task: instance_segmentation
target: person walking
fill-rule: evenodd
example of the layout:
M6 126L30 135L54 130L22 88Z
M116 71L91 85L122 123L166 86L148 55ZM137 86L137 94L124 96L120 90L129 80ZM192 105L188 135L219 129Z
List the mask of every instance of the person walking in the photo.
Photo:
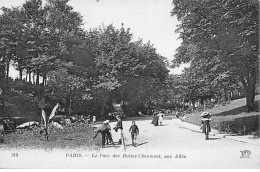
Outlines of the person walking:
M109 131L106 136L106 143L108 146L109 143L114 144L112 137L111 128L111 126L109 124L109 120L105 120L107 121L103 121L105 122L107 127L109 130Z
M158 116L158 125L161 125L162 126L163 121L163 117L164 115L162 111L161 110L157 116Z
M123 140L122 136L122 132L123 128L122 120L120 116L121 115L117 115L116 117L117 121L117 123L115 127L113 129L118 133L119 139L118 144L122 144L122 138Z
M202 133L205 133L205 140L208 140L209 138L209 132L211 132L211 128L209 122L210 124L211 119L210 118L211 116L209 112L204 112L201 114L202 118L201 123L202 123L201 125Z
M103 148L105 147L106 139L107 138L109 139L112 144L114 144L111 136L110 131L111 127L110 129L108 125L109 121L110 120L105 120L107 121L104 121L102 126L97 128L95 131L96 131L96 133L93 138L93 140L97 137L98 133L101 133L102 138L101 147Z
M135 121L132 121L132 124L130 128L129 129L130 134L131 132L132 146L136 147L136 143L137 135L139 135L139 131L138 127L135 123Z
M93 116L93 124L95 124L96 120L96 116Z
M158 111L156 109L153 113L153 119L151 123L152 124L155 126L158 126L158 121L159 117L156 115L158 115Z

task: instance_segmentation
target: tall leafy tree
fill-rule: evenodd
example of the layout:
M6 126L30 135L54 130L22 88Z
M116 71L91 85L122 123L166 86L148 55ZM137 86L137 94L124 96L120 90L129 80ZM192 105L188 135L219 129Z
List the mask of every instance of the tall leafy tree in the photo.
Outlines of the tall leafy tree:
M247 111L253 111L254 107L255 89L259 71L258 64L259 66L259 1L255 0L236 0L232 1L228 0L221 0L217 1L209 0L173 0L174 7L172 11L172 15L176 15L178 19L181 23L176 31L180 33L180 37L183 41L182 45L179 47L175 56L174 64L179 64L183 62L190 62L195 73L204 75L204 79L208 78L210 82L217 81L217 78L229 78L238 79L243 85L246 95L246 105Z

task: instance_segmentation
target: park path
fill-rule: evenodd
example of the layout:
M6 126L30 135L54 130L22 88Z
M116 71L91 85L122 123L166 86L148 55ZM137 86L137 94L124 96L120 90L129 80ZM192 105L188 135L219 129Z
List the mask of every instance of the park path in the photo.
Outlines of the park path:
M123 146L117 145L115 146L109 145L102 149L96 151L76 150L54 150L49 152L41 151L35 151L19 152L19 158L16 159L10 156L10 152L1 152L1 156L6 158L0 158L0 167L4 168L11 164L16 168L68 168L153 168L260 168L260 145L251 144L232 140L221 137L218 135L210 136L211 140L204 140L204 136L200 131L186 125L178 119L171 120L164 120L163 126L155 126L151 124L151 120L140 120L136 122L140 130L140 134L137 139L138 147L131 147L131 139L128 130L131 124L131 121L123 121L124 133L126 147L125 151ZM252 151L249 158L241 158L241 151L246 150ZM118 140L116 133L112 130L113 139ZM78 157L73 157L67 156L68 154L81 155ZM115 127L115 122L111 123L111 127Z
M119 148L108 147L110 148L104 148L101 152L110 154L109 153L115 152L119 154L123 152L127 154L140 154L155 155L159 154L163 155L171 155L175 158L165 159L141 159L142 163L133 163L135 167L139 168L143 167L152 168L193 168L260 168L260 145L255 145L223 138L217 135L213 136L210 136L210 140L205 140L205 136L199 131L192 128L186 128L187 126L182 123L179 119L175 119L171 120L164 120L163 126L155 126L150 123L152 122L147 120L136 122L140 130L140 134L137 139L138 147L131 147L131 139L128 130L131 124L131 121L124 121L123 125L124 127L124 134L126 142L126 150L124 151L122 146ZM245 150L250 150L251 154L250 158L241 158L241 151ZM113 130L113 135L116 141L116 135ZM123 163L122 167L129 163ZM134 162L137 160L135 159L130 159ZM132 164L127 167L131 168ZM155 163L147 163L151 161ZM116 125L112 123L111 126ZM182 156L187 158L181 158Z

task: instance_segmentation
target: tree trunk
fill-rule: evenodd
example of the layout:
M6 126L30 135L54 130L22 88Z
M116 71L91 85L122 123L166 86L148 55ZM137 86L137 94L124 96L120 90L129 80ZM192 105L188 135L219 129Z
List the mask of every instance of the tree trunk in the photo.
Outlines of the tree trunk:
M9 78L9 72L10 66L10 62L8 60L6 67L6 78L7 84L8 86Z
M246 76L246 78L242 76L240 76L240 79L243 85L244 90L246 95L245 94L246 98L246 111L249 112L253 112L255 109L254 105L255 95L255 88L256 80L256 76L254 72L252 72L251 75Z
M71 92L70 90L70 94L69 105L69 116L71 116L71 107L72 103L71 105L72 101Z
M245 89L246 97L246 108L247 112L251 112L255 110L254 104L255 96L255 86L249 86Z
M43 77L43 86L47 85L46 84L46 77L47 79L46 75L48 74L44 74Z
M28 73L29 77L28 75L29 79L30 84L31 82L31 73L30 69L28 69Z
M33 84L35 85L36 84L35 81L35 74L33 72Z
M40 101L40 85L39 84L40 74L37 70L36 72L36 82L35 91L36 95L39 99Z
M26 78L25 79L27 83L28 81L28 69L26 72Z
M22 69L23 68L19 67L19 79L22 80Z
M4 76L5 78L5 66L3 62L1 60L0 63L0 88L2 91L1 95L0 96L0 103L1 101L0 106L1 117L4 117L5 115L5 103L4 99L5 89Z
M224 100L226 103L228 98L227 97L227 90L224 88L226 87L223 88L224 92Z
M105 97L102 101L100 113L100 119L103 120L103 117L105 109L105 104L106 102Z

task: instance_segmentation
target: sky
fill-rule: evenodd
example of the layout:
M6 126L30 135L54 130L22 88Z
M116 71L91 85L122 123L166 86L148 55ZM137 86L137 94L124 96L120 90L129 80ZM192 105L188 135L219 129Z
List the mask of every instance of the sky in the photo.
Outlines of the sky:
M176 16L171 16L170 11L173 9L172 0L99 0L98 2L95 0L70 0L69 4L78 12L82 15L84 23L84 27L87 31L91 28L95 28L103 24L106 26L112 23L116 28L120 28L123 22L125 27L130 28L130 31L133 35L133 39L136 40L141 37L146 44L149 40L153 44L159 54L165 57L170 61L174 58L175 51L182 41L178 38L179 34L175 33L176 26L178 23ZM0 7L4 7L19 6L23 4L26 0L0 0ZM179 66L180 68L171 69L169 73L179 74L182 72L183 68L188 66L187 64ZM13 69L9 72L13 75L17 75L19 73Z

